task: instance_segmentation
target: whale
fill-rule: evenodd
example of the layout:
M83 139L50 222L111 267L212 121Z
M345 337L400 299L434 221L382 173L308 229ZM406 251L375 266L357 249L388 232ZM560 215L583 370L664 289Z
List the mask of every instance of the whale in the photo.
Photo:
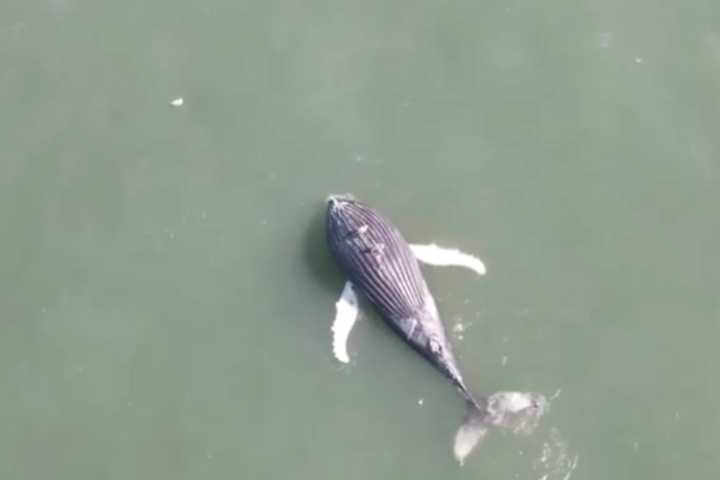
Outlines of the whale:
M478 395L471 390L463 376L433 296L423 275L419 262L434 265L457 265L469 268L482 276L486 270L483 262L478 258L455 249L408 243L399 230L386 216L349 194L331 195L327 198L326 229L327 244L338 265L348 278L336 307L336 318L333 324L333 350L337 359L346 364L349 360L345 343L358 315L359 297L367 300L392 331L444 376L456 387L466 405L465 417L455 436L453 450L455 457L462 465L469 454L484 437L491 426L509 429L516 433L531 433L548 404L543 395L529 392L503 391L488 395Z

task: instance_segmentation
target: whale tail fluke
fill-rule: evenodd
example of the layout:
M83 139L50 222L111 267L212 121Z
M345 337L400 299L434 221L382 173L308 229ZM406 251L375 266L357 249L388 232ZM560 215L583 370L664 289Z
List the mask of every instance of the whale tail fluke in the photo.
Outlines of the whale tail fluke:
M464 464L465 459L485 437L488 431L489 425L485 422L486 412L477 407L475 403L468 401L466 414L461 425L458 429L455 435L453 449L454 456L461 466Z
M547 401L543 395L534 393L514 392L498 392L479 401L467 401L467 410L462 424L457 431L454 440L453 453L458 462L463 465L466 458L485 437L491 427L495 427L511 431L512 433L528 435L534 431L547 408Z

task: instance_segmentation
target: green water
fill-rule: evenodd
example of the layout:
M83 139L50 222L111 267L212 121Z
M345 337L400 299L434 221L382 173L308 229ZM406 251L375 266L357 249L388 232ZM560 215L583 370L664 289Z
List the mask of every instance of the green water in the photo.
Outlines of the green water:
M350 2L5 0L0 6L0 464L1 479L367 479L371 478L624 479L718 478L720 474L720 349L720 254L720 4L716 1L569 1ZM461 469L452 457L451 440L464 412L459 394L367 311L350 338L351 365L342 367L331 357L329 325L343 280L325 249L322 221L324 196L348 190L391 216L411 240L460 247L481 256L489 270L484 279L454 268L425 270L447 324L467 327L454 346L468 383L480 391L531 390L555 397L538 430L528 438L493 432Z

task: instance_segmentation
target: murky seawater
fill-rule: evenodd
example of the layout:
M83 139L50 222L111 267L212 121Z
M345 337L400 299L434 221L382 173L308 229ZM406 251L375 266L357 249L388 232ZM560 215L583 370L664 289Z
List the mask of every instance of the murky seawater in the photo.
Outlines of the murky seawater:
M0 260L0 477L10 479L413 478L607 479L714 478L720 474L719 364L720 198L720 5L716 2L496 2L299 2L12 0L0 4L0 225L3 239ZM489 270L484 278L460 269L425 269L468 383L480 391L538 391L552 400L537 429L530 436L492 431L462 468L452 456L452 438L463 416L464 403L451 386L366 310L349 338L350 365L335 362L330 346L330 322L344 281L325 248L322 218L325 195L348 190L392 217L410 240L458 247L481 257Z

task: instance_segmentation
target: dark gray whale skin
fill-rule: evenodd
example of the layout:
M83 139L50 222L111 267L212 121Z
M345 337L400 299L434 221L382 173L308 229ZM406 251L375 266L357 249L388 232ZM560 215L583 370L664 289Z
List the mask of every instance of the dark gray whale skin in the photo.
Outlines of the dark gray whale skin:
M485 405L485 399L475 397L467 388L458 367L432 295L428 288L417 261L408 244L399 231L390 221L375 210L348 195L328 197L326 224L327 243L337 262L360 293L370 301L387 324L410 345L452 381L471 405L483 410Z

